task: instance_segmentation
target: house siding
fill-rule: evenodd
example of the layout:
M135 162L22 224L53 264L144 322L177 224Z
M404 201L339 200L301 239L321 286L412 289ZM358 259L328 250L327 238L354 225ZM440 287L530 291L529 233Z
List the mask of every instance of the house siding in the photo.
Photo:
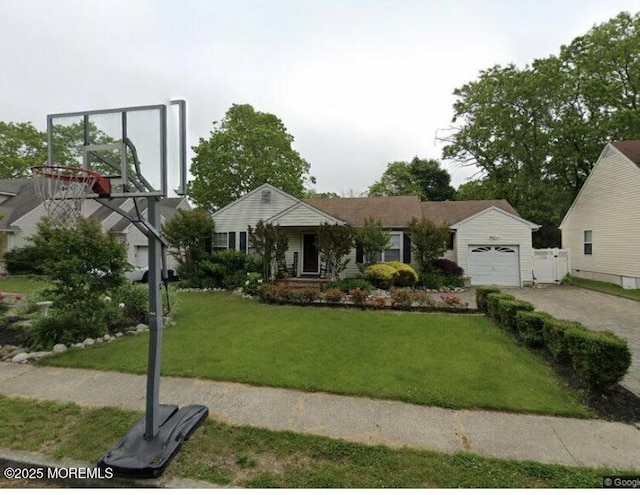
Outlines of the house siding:
M640 208L640 169L614 148L608 145L593 169L589 177L564 220L562 226L562 246L571 250L572 275L620 284L622 276L640 279L640 257L637 250L640 245L640 223L630 219L637 219ZM592 230L592 255L584 255L583 242L584 230Z
M455 240L456 261L467 274L468 270L467 259L470 245L499 246L517 246L519 251L520 277L522 286L532 284L532 252L531 229L527 224L511 217L507 214L495 209L490 209L463 223L458 227Z
M255 190L235 203L213 214L213 218L215 222L216 232L241 231L246 231L249 225L254 227L259 220L266 220L271 217L294 205L297 201L277 190L268 186L264 186ZM262 202L262 196L261 192L267 188L271 191L270 199L270 203L266 204Z

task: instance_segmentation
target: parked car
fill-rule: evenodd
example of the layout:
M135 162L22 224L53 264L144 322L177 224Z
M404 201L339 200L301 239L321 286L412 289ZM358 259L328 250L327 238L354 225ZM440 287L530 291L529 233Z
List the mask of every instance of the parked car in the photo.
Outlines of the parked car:
M148 282L149 273L148 266L143 267L137 267L130 271L126 273L127 278L133 282L146 283ZM171 282L178 281L179 277L178 276L173 269L168 269L168 280Z

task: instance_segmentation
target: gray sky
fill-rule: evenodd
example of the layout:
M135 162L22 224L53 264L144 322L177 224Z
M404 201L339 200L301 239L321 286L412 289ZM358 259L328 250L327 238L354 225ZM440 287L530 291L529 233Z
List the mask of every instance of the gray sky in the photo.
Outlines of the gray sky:
M294 146L309 163L319 191L362 192L381 176L388 162L415 157L440 158L441 145L435 140L437 132L450 126L454 89L476 78L479 71L497 64L523 64L559 51L560 46L624 10L637 12L639 0L414 0L55 0L0 0L0 121L30 121L44 130L46 114L122 106L164 103L169 97L182 96L189 101L189 137L192 145L212 131L212 122L221 119L232 103L250 103L258 110L277 114L295 138ZM452 174L454 186L464 182L474 171L443 163Z

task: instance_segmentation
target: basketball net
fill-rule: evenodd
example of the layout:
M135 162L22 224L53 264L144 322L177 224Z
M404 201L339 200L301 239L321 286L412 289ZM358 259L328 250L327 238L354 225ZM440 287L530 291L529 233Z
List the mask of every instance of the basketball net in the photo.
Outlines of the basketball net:
M71 167L49 166L31 167L35 192L39 199L43 201L43 205L50 219L52 226L56 228L76 228L77 220L81 215L82 207L88 193L92 191L96 178L89 170Z

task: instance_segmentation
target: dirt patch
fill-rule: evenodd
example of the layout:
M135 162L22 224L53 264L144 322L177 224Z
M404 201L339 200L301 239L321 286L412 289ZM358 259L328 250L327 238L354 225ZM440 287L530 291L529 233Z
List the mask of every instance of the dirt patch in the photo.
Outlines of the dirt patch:
M0 328L0 346L8 345L21 346L23 343L24 334L24 330L16 327L6 325L2 325Z

